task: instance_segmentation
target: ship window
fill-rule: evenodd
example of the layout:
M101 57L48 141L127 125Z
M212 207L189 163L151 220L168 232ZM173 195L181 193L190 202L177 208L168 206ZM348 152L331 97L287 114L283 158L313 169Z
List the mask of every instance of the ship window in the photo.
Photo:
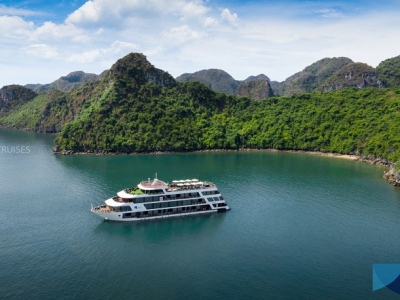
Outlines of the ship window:
M215 200L211 197L210 197L206 199L209 199L207 200L211 202Z
M119 212L127 211L131 211L131 207L129 206L122 206L118 207L114 207L114 211Z
M219 198L217 197L213 197L214 201L219 201Z
M155 208L160 208L160 203L154 203L153 206Z
M224 200L223 196L220 196L219 198L220 200Z

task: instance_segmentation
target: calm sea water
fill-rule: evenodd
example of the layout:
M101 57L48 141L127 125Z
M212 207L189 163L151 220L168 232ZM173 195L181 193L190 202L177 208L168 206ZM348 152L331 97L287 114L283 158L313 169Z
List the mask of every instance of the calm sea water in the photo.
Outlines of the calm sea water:
M395 294L386 289L372 293L372 263L400 263L400 192L381 178L384 169L363 163L332 158L298 154L266 152L230 152L107 157L95 156L57 156L52 154L53 136L2 129L0 133L0 147L7 146L8 152L0 151L0 299L323 299L397 299ZM153 176L157 172L160 180L196 178L215 182L233 210L222 214L128 224L105 222L89 212L91 204L99 204L120 190ZM17 153L17 146L29 153Z

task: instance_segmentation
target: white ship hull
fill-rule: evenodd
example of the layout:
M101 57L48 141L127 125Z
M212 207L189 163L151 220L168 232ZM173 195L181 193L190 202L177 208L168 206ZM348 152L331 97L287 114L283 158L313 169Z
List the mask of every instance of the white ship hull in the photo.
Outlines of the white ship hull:
M165 215L154 216L150 217L132 218L123 218L119 215L114 213L96 213L96 212L92 210L92 211L100 217L107 221L112 221L133 222L137 221L136 222L152 220L158 220L162 219L175 218L205 214L209 214L221 212L223 211L213 210L195 212L181 213L180 213ZM229 210L229 206L225 211Z

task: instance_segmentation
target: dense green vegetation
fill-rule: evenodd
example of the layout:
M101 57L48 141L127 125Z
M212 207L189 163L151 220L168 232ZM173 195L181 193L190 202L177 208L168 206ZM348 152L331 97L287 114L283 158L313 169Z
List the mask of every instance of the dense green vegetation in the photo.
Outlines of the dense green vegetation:
M390 58L388 59L383 61L377 66L376 70L378 75L382 82L385 87L399 87L400 85L400 56L396 56L398 57Z
M42 111L46 101L46 95L42 94L37 96L31 101L22 106L17 107L13 112L13 113L5 115L4 117L0 118L0 124L10 127L25 128L35 128L35 126L39 120L40 116L40 112Z
M330 93L312 93L279 98L274 97L266 100L258 101L215 93L199 83L184 83L172 89L163 89L153 84L146 84L142 86L136 98L132 101L117 98L115 94L87 110L85 115L65 126L56 141L60 148L82 151L93 150L132 152L177 150L259 148L295 149L342 153L356 153L386 158L396 162L400 157L400 132L399 125L400 90L378 89L367 89L363 90L347 89Z

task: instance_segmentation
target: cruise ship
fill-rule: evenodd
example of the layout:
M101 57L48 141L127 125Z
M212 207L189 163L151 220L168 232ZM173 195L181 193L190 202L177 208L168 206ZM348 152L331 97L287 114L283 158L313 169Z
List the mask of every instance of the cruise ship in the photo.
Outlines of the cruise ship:
M230 209L215 184L211 182L199 181L198 179L174 180L170 185L156 178L154 179L140 182L137 187L124 189L115 196L106 200L104 205L96 206L92 206L91 211L106 220L117 221L133 221L150 220L184 216L190 215L220 212L224 212Z

